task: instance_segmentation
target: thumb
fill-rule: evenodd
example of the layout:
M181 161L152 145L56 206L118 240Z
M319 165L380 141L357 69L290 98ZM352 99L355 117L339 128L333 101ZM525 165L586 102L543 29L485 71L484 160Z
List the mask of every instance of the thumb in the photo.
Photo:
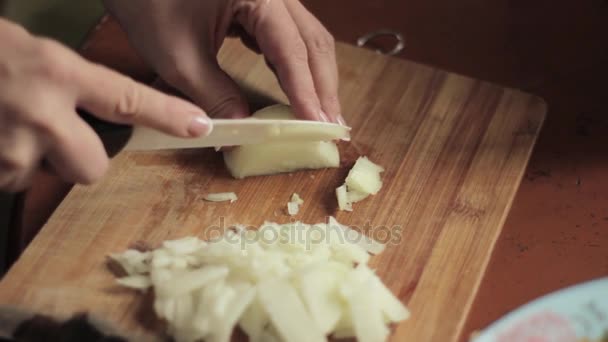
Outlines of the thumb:
M243 118L250 115L248 104L235 81L227 74L222 70L214 56L211 56L203 58L198 67L198 72L190 75L179 75L177 84L171 84L184 92L196 103L202 107L207 112L210 117L219 118Z

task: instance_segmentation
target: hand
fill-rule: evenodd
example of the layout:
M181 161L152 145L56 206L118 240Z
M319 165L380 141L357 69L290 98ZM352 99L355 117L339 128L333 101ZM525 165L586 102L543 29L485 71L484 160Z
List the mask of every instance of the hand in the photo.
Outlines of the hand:
M333 38L318 20L297 0L105 0L106 5L119 21L128 34L131 42L140 54L160 75L165 81L191 98L212 116L223 117L243 117L249 114L247 105L235 82L219 67L216 56L226 36L231 32L238 32L246 45L262 53L277 75L282 87L299 117L305 119L343 123L338 96L338 76Z
M165 95L101 66L89 63L70 50L53 41L33 37L20 27L0 18L0 190L19 191L27 186L33 173L44 158L66 181L89 183L99 178L108 167L108 158L99 137L76 113L76 108L82 108L102 119L118 123L147 125L173 135L185 137L207 134L211 129L210 121L201 109L186 101Z

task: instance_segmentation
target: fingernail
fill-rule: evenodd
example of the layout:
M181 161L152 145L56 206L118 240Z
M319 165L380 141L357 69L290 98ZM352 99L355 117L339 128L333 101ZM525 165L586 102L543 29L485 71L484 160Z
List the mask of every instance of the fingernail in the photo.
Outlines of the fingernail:
M324 111L322 110L319 111L319 116L321 120L321 121L326 122L330 122L329 118L328 117Z
M197 137L202 135L205 136L210 134L213 128L212 122L208 117L204 116L194 116L191 121L188 128L188 133L193 137Z
M337 116L337 120L339 124L343 126L347 126L347 125L342 115L341 114Z

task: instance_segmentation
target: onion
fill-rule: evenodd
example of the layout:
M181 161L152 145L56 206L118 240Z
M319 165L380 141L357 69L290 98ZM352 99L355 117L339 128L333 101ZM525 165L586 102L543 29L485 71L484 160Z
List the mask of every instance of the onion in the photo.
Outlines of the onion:
M269 142L238 146L223 152L224 161L229 172L234 178L241 179L246 177L291 172L308 169L338 168L340 161L339 149L334 141L315 141L314 132L306 129L291 132L302 137L312 134L311 139L276 142ZM251 118L266 119L275 119L288 120L297 118L290 106L280 104L266 107L254 113Z
M376 195L383 185L379 174L384 171L384 168L372 162L366 157L359 157L353 167L349 172L344 184L336 189L336 195L339 209L345 211L352 211L352 204L361 201L371 195Z
M371 254L381 253L384 245L338 222L331 216L327 222L313 225L296 222L281 224L266 222L256 230L249 230L241 225L210 241L203 241L195 237L164 241L159 248L148 252L131 250L109 256L123 268L128 275L117 280L118 284L138 291L154 289L154 309L157 315L167 322L168 332L176 341L229 341L234 329L238 326L246 333L251 341L326 341L328 337L355 337L361 341L382 341L389 335L389 325L408 318L409 312L367 265ZM298 204L298 196L292 196L292 203Z
M304 202L297 193L294 193L291 198L290 202L287 203L287 209L288 213L290 216L294 216L298 214L300 205L302 205Z

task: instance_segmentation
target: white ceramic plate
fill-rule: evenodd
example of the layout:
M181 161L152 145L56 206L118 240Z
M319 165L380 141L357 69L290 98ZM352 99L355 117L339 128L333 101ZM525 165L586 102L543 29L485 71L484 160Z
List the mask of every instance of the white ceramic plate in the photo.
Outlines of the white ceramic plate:
M515 310L488 327L471 341L478 342L584 342L608 341L608 276L596 280L564 289L542 297Z

